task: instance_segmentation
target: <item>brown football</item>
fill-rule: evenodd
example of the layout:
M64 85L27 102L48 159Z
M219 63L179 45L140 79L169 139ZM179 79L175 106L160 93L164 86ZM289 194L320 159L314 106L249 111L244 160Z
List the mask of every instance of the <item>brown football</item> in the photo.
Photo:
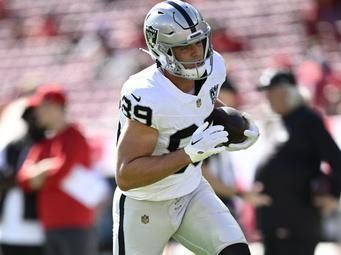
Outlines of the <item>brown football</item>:
M244 135L244 131L249 128L249 124L246 118L242 116L241 112L230 107L220 107L214 109L207 119L211 123L214 125L220 125L224 126L224 130L225 130L229 133L228 137L229 141L223 144L227 146L231 143L240 143L246 140L247 137Z

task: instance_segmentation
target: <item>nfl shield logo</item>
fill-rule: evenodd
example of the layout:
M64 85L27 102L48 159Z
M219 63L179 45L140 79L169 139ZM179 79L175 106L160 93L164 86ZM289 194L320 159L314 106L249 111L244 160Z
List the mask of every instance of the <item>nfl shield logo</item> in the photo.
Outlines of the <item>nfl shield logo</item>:
M198 100L197 98L196 105L198 109L201 105L202 103L202 102L200 98Z
M148 224L149 222L149 216L148 215L145 215L141 216L141 222L144 224Z

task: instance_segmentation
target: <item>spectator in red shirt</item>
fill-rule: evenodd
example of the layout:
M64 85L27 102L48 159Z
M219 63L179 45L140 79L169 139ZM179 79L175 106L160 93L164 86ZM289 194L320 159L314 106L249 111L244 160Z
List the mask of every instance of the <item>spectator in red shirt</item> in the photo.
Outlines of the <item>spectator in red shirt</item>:
M62 187L63 182L76 167L80 166L86 169L90 169L91 162L89 145L82 134L75 125L68 123L66 119L66 98L65 94L59 87L51 85L40 87L35 95L31 98L31 105L35 105L37 110L37 117L40 125L46 129L48 138L32 147L18 174L18 181L22 187L27 192L38 190L38 212L46 232L46 255L92 255L97 254L97 245L95 233L93 228L94 220L94 210L87 207L67 193Z

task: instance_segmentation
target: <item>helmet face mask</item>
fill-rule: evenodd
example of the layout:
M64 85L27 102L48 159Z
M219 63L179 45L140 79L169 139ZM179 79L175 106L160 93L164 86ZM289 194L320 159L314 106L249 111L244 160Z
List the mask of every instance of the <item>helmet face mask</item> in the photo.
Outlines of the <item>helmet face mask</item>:
M176 76L194 80L203 79L209 76L213 70L212 66L213 62L213 52L211 42L211 28L203 19L200 13L192 6L181 1L175 0L160 3L154 6L147 15L144 24L144 33L149 52L153 59L164 69ZM195 61L180 61L176 59L173 53L173 48L175 47L191 45L200 41L203 43L203 59Z

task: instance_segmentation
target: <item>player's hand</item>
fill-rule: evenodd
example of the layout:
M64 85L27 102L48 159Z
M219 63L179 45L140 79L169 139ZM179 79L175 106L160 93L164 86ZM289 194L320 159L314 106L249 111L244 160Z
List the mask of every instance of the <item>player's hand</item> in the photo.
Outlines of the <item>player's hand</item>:
M248 114L244 113L243 114L243 115L247 120L249 123L249 129L245 130L244 133L244 134L247 138L244 142L236 144L233 143L229 144L230 145L226 147L226 150L231 151L237 151L246 149L253 145L257 140L259 137L259 130L257 126L254 121L250 118Z
M219 153L227 149L224 146L218 147L217 146L223 143L228 141L228 133L224 130L224 126L218 125L208 127L209 123L206 122L198 128L193 134L190 143L184 148L185 152L190 158L193 163L204 160L206 158L214 154Z

